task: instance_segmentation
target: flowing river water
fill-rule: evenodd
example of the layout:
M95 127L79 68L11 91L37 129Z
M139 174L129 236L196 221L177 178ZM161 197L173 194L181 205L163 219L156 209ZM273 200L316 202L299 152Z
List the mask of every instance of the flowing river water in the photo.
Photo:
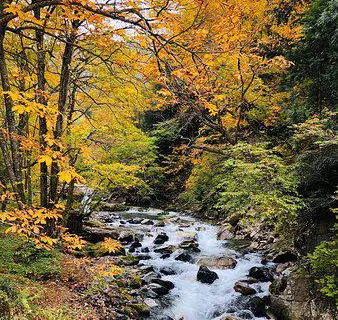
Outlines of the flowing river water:
M233 242L217 240L217 226L213 225L183 214L174 212L165 212L155 209L146 209L134 207L124 212L108 213L115 218L106 225L121 226L133 230L142 235L141 243L142 247L136 249L135 255L142 255L141 248L149 248L148 259L140 261L140 265L152 266L158 274L162 268L169 268L175 274L167 275L161 274L161 279L171 281L175 286L169 294L156 301L160 306L154 309L153 319L198 320L218 320L225 319L228 314L242 319L268 319L264 316L255 316L249 306L253 297L256 301L268 295L269 282L260 282L249 285L256 290L256 294L249 297L235 291L233 287L236 282L247 278L250 267L261 266L261 256L256 253L250 253L233 249ZM165 232L170 239L164 244L177 246L190 236L194 237L198 242L200 253L194 253L192 262L177 261L174 254L164 259L162 255L153 251L158 245L153 243L157 234ZM234 269L219 269L215 267L210 269L216 272L219 278L211 284L200 283L196 278L199 267L197 263L198 259L205 258L226 257L236 258L237 264ZM140 218L149 219L154 222L154 225L145 225L140 223ZM155 226L160 221L164 221L164 226ZM99 214L108 215L107 211Z

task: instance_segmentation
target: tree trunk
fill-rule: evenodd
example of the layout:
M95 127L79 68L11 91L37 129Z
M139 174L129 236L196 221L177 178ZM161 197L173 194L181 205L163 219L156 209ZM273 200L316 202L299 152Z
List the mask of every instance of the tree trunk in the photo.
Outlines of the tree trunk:
M56 124L54 131L54 139L58 140L62 137L64 119L68 94L70 78L70 69L74 47L75 42L77 33L77 29L79 25L79 22L73 22L72 25L73 28L70 34L66 39L67 40L65 46L62 59L62 63L60 79L60 83L58 105L58 114ZM58 197L57 193L58 183L58 174L60 171L57 161L53 161L51 166L50 187L50 202L51 206L53 206ZM54 145L54 150L59 152L60 148L56 145Z
M37 94L37 101L43 105L47 105L47 100L45 94L46 87L45 70L45 62L46 56L43 45L44 37L42 30L37 29L36 32L37 54L37 77L38 81ZM43 161L40 165L40 203L41 207L48 207L48 167ZM39 117L39 136L41 149L44 150L47 146L46 142L45 137L48 131L46 119L43 117ZM40 8L34 10L34 14L35 18L40 19Z
M17 199L23 203L26 203L25 197L24 186L22 177L20 155L19 149L20 145L17 139L18 133L15 124L15 117L12 109L13 107L13 102L9 94L4 94L5 112L5 130L7 129L8 136L10 144L11 157L10 157L6 142L6 136L4 132L2 132L0 137L1 141L1 148L3 153L7 170L10 177L13 190L18 193ZM8 71L5 58L4 40L7 24L0 24L0 70L2 89L5 93L10 91L10 84L8 76Z

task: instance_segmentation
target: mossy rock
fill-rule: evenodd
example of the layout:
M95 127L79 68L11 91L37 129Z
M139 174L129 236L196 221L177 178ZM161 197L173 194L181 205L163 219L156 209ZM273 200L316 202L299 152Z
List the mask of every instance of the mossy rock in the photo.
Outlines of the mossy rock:
M97 220L90 220L92 219L85 221L85 225L92 227L105 227L105 224L104 223Z
M137 276L133 276L130 280L130 287L135 288L136 288L136 289L141 287L141 278Z
M97 209L99 211L117 212L123 211L127 211L129 208L129 207L122 204L119 204L109 203L104 202L100 204Z
M141 304L131 304L130 307L137 312L139 316L144 317L146 317L150 315L150 309L147 305Z

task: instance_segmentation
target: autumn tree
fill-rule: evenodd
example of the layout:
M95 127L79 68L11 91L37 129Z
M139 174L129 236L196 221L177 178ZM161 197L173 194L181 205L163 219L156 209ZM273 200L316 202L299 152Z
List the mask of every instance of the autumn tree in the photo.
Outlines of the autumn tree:
M120 184L129 186L140 181L135 172L142 171L142 167L147 165L147 161L140 162L125 159L131 156L120 148L120 152L110 152L111 145L120 145L119 139L125 142L130 138L141 152L148 153L151 143L142 144L143 135L135 126L139 112L150 105L146 100L149 81L154 79L150 77L154 62L159 56L157 48L173 47L175 41L169 38L168 30L163 29L172 13L172 4L176 8L181 5L180 1L170 2L154 0L146 3L142 1L122 2L110 1L103 3L92 1L2 1L0 7L0 22L1 26L0 45L1 100L2 104L1 115L2 121L0 144L7 177L2 190L3 204L11 203L14 198L19 210L33 209L27 213L34 214L39 207L50 210L59 210L59 203L67 196L66 206L72 207L72 195L75 183L84 181L84 176L91 178L99 184L106 180L108 184ZM54 223L50 224L50 231L54 230Z

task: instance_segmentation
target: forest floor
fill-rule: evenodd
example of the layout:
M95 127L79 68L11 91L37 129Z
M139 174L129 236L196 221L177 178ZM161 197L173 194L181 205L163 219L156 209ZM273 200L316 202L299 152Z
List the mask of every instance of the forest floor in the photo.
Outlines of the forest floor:
M124 266L124 273L119 277L115 277L114 281L110 281L108 277L102 277L98 271L103 264L121 264L120 258L116 257L92 258L80 258L54 250L50 252L43 252L28 246L16 238L1 231L0 236L0 319L27 320L39 320L74 319L83 320L118 319L120 312L129 314L129 319L134 319L132 308L127 309L127 306L137 302L137 298L133 298L129 293L138 285L138 279L131 268Z

